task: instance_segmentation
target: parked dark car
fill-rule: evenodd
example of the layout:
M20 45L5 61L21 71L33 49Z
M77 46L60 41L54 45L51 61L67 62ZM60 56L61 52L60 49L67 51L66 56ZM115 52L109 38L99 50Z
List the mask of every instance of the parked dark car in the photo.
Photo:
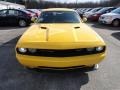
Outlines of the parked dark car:
M30 16L32 15L28 12L24 10L14 9L2 9L4 10L0 10L0 25L17 25L21 27L24 27L28 25L33 21L30 20L34 17L32 16Z
M100 16L106 13L108 13L117 8L113 7L106 7L96 12L89 17L89 20L96 21L98 21Z

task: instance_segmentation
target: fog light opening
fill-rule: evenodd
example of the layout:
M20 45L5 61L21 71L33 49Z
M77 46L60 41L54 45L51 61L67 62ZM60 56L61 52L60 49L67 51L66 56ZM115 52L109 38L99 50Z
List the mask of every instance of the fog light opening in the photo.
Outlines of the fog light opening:
M87 48L87 51L94 51L94 48Z
M38 50L34 49L29 49L27 50L31 53L34 53Z

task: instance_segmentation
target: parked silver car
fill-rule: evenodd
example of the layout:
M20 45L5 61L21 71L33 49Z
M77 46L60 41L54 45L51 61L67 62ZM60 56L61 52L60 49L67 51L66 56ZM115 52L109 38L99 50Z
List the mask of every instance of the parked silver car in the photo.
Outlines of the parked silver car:
M100 19L99 17L99 22L105 24L112 24L114 26L119 26L120 24L120 7L114 10L109 13L101 15Z

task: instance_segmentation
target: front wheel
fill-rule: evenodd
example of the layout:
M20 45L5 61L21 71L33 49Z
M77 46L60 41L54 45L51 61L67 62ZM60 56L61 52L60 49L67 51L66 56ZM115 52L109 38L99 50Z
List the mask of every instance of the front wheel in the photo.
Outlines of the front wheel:
M120 20L117 19L113 21L112 24L114 27L118 27L120 24Z

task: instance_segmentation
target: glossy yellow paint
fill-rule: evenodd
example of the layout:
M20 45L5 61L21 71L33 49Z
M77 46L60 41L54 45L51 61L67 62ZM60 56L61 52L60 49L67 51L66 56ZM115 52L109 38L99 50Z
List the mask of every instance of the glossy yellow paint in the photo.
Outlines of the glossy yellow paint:
M84 23L81 23L77 24L43 24L39 25L41 24L36 24L30 27L22 36L19 41L17 45L17 47L32 48L49 49L67 49L80 48L84 48L98 46L104 46L105 44L104 42L99 35L86 25ZM44 29L39 28L41 27L45 27L49 28L48 42L46 39L47 35L46 37L46 30ZM79 29L75 29L74 27L80 27Z
M91 55L82 56L68 57L45 57L39 56L41 57L31 56L17 54L17 56L16 54L17 58L22 65L33 68L40 67L54 67L59 68L68 67L83 66L83 65L87 66L97 64L102 61L105 56L105 54L103 53L99 54Z
M67 23L62 23L44 24L35 24L30 27L22 36L18 42L16 46L17 47L29 48L44 49L68 49L83 48L87 48L101 46L105 46L105 44L102 38L93 30L85 24L81 22L79 23L71 23L73 24ZM35 67L43 66L46 67L59 67L57 68L64 67L68 67L86 65L91 65L96 64L103 60L103 59L105 56L105 52L99 54L87 55L82 56L66 57L49 57L35 56L21 55L16 52L16 56L18 60L22 65L34 68ZM63 10L67 11L72 9L56 9L59 10ZM57 10L55 9L48 9L44 11L51 10ZM40 27L45 27L48 29L44 29ZM75 28L75 27L81 27L76 29ZM46 30L49 29L48 31Z
M42 11L74 11L76 10L65 8L51 8L47 9L43 9Z

